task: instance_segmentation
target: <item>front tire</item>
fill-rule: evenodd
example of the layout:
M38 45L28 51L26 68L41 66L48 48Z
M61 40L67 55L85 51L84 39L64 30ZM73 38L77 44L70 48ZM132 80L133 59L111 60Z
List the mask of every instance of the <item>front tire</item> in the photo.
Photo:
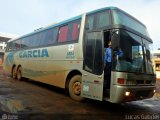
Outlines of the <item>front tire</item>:
M69 94L72 99L77 101L81 101L85 99L79 95L81 95L81 83L82 79L81 75L76 75L74 76L73 76L69 82Z

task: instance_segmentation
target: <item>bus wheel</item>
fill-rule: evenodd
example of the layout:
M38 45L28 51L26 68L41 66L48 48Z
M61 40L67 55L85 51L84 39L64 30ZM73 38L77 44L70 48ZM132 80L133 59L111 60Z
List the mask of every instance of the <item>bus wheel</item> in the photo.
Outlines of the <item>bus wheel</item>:
M20 66L17 71L17 78L18 80L22 80L22 68Z
M15 79L16 79L17 75L17 73L16 66L14 66L12 70L12 78Z
M81 101L85 99L84 98L80 96L81 92L81 82L82 78L81 75L76 75L72 77L69 83L69 94L72 99L77 101Z

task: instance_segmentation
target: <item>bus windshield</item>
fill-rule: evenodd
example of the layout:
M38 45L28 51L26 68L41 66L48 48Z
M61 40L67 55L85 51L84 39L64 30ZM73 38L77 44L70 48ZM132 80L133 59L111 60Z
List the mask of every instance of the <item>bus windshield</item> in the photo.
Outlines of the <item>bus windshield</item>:
M150 53L148 47L149 46L147 42L145 42L145 46L147 46L143 48L142 44L143 44L142 38L130 32L123 30L122 30L115 31L112 36L112 40L113 58L113 65L112 69L116 71L130 72L141 73L147 72L148 73L153 73L152 68L151 62ZM124 53L122 55L118 55L119 50L120 50ZM146 49L145 51L142 49ZM149 67L151 69L148 69ZM147 68L148 70L146 71Z
M149 37L148 31L147 30L145 26L141 23L132 17L122 12L117 10L113 10L113 14L112 12L113 16L113 23L116 25L123 25L133 29L133 30L137 31L142 34L148 37Z

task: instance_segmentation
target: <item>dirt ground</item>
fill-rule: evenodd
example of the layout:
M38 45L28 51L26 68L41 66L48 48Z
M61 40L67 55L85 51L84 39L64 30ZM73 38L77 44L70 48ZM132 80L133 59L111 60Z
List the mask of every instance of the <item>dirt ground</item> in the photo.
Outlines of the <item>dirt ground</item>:
M156 92L160 93L160 80L157 80L156 83Z
M160 102L160 81L157 80L156 85L156 93L153 98L125 103L119 104L114 104L104 101L105 102L90 100L88 99L82 103L80 102L73 101L69 96L65 95L63 90L61 89L31 81L26 80L22 81L14 80L8 76L10 75L4 72L0 66L0 120L2 113L11 117L18 118L18 120L74 120L125 120L130 118L128 117L136 117L141 118L154 116L156 119L154 120L160 120L160 108L159 110Z

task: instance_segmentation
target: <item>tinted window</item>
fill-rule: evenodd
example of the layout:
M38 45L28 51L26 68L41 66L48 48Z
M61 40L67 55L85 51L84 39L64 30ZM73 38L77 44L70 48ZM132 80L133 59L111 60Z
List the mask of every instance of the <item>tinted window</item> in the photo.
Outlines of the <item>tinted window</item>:
M14 46L14 50L15 49L17 50L21 48L21 41L19 40L17 40L13 42Z
M147 40L143 39L144 47L145 63L146 65L146 72L150 74L154 73L153 72L153 68L151 58L152 58L151 54L151 50L153 50L152 47L152 43L148 42Z
M85 51L85 70L90 71L88 72L93 72L94 61L94 57L95 43L94 39L92 34L88 34L87 39L85 44L86 44L85 48L86 46Z
M97 14L97 24L96 28L100 28L105 27L110 25L110 16L109 12L105 12L107 11L100 13Z
M56 43L57 41L58 29L59 28L54 28L53 33L53 43Z
M94 65L94 69L95 71L94 72L98 74L101 74L103 70L103 68L102 70L103 66L102 61L103 63L102 58L103 60L102 51L102 38L101 34L97 34L96 44L95 49L95 56Z
M55 43L56 42L57 34L57 28L52 28L54 29L51 29L44 31L40 33L39 34L40 46L45 45L50 45Z
M85 59L84 69L87 71L97 74L100 74L98 75L102 74L103 68L102 70L103 66L102 68L103 62L102 64L103 60L102 62L103 58L102 53L102 36L101 32L91 32L93 33L88 33L87 36L87 38L85 42L85 56L84 61Z
M12 46L13 44L14 43L10 42L6 44L8 45L7 46L6 51L11 51L12 50Z
M32 47L31 46L30 41L30 37L25 37L27 38L22 38L21 45L21 47L25 49L26 48Z
M17 46L15 41L13 41L12 45L13 43L12 48L12 50L16 50L16 46Z
M88 16L87 17L86 29L88 30L93 30L94 26L94 17L95 19L94 15L90 15Z
M119 11L113 11L113 18L114 24L119 24L127 26L135 30L136 31L137 31L143 34L144 35L149 36L148 32L145 26L140 23L136 20L129 16Z
M57 42L57 38L58 38L58 42L74 41L78 40L79 36L80 28L80 19L78 20L73 21L69 23L68 24L68 25L57 28L59 27L57 27L42 31L38 33L33 34L29 36L22 38L19 40L17 40L7 44L7 49L5 50L9 50L8 51L12 49L13 50L23 48L21 49L25 49L35 47L42 46L51 45Z
M87 15L86 26L86 30L91 30L99 28L107 27L107 26L111 25L111 21L110 18L111 20L110 16L110 12L108 11L103 11L105 12L100 12L89 15Z
M30 48L31 47L35 47L39 46L40 42L40 41L39 37L40 38L39 34L35 34L31 36L29 41L31 44Z

